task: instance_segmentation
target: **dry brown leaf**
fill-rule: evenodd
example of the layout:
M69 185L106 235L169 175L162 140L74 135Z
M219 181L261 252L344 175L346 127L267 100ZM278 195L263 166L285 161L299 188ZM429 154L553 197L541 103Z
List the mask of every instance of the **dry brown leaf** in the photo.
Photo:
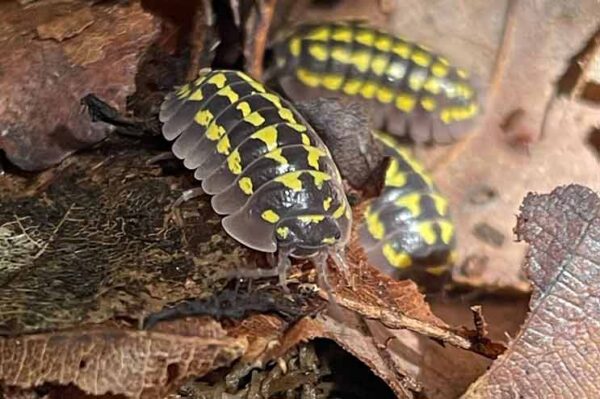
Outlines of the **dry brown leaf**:
M245 351L247 344L245 338L230 338L217 322L207 320L190 334L165 333L97 328L93 329L32 335L16 338L0 338L0 378L6 386L26 389L48 383L59 385L73 384L88 394L99 395L108 393L125 395L130 398L161 398L191 376L201 376L214 369L229 365Z
M85 2L69 2L58 4L43 2L24 9L15 2L1 2L0 7L0 49L4 55L0 61L0 93L0 147L12 163L25 170L40 170L55 164L73 152L97 142L106 136L105 128L90 125L88 116L80 110L80 98L89 92L97 93L120 108L124 107L126 96L133 93L138 60L158 33L158 21L143 9L137 1L126 6L113 4L91 6Z
M534 286L528 318L505 354L496 360L488 372L469 389L463 398L595 398L600 396L600 358L598 349L600 339L600 197L588 188L576 184L555 189L552 193L544 195L529 194L524 200L516 229L517 234L530 245L527 257L526 271Z

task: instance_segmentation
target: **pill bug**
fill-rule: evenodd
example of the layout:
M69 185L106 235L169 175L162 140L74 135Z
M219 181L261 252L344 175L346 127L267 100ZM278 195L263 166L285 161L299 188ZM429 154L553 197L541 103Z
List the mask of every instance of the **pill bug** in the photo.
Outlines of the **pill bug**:
M448 202L439 192L424 167L412 154L408 148L400 145L391 135L376 130L375 136L382 144L390 161L385 173L384 186L380 196L372 200L365 209L363 222L359 228L359 236L370 262L396 278L412 278L420 272L425 271L427 275L442 275L453 261L455 254L455 228L448 209Z
M268 70L269 77L276 80L287 95L295 100L304 99L308 96L337 94L362 99L373 107L374 127L418 143L450 143L469 131L479 111L478 93L465 70L451 66L447 59L433 53L427 48L355 21L305 24L296 28L273 44L274 64Z
M339 172L328 150L313 129L289 103L242 72L230 70L203 70L196 80L184 85L168 95L160 107L159 120L163 122L162 133L166 139L173 142L171 150L201 183L202 190L212 196L211 205L215 212L225 216L221 223L229 235L247 247L267 253L278 253L278 266L280 279L290 257L305 258L328 254L339 255L348 241L351 224L351 211L344 191Z

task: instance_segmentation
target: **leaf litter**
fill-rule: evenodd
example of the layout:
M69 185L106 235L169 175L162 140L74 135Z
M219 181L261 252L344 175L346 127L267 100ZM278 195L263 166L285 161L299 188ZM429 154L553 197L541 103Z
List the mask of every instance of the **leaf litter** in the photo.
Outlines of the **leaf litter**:
M600 197L587 187L576 185L558 187L549 194L529 194L523 201L516 229L517 236L529 244L525 267L534 288L530 303L530 312L518 335L511 340L508 350L494 362L486 374L471 386L462 398L512 398L516 396L531 398L598 398L600 383L600 359L598 347L600 343L600 292L598 288L600 281Z
M522 292L528 291L529 285L517 267L523 255L523 248L510 244L513 224L507 217L482 218L474 215L504 215L513 213L527 183L535 189L548 189L559 183L574 179L592 186L597 182L590 178L594 159L585 146L584 136L596 120L589 107L571 100L557 99L546 115L543 106L553 94L552 83L565 67L565 62L589 36L592 29L586 2L571 7L563 4L543 2L534 10L522 5L505 8L499 2L495 11L478 4L456 7L449 2L439 2L439 10L408 2L388 9L386 16L374 15L374 20L389 20L394 29L405 30L412 38L435 44L438 32L452 32L440 50L455 56L495 84L487 101L494 111L493 115L487 114L479 134L457 149L423 150L442 187L459 210L456 215L466 240L464 261L455 279L465 284L495 289L508 288ZM333 339L367 364L402 397L409 397L422 389L419 379L411 378L405 354L391 360L403 362L397 369L381 349L383 344L374 339L372 329L387 331L400 327L409 328L439 340L449 339L458 347L478 350L474 345L482 338L477 332L451 329L432 313L421 294L408 282L390 282L361 261L357 254L356 271L361 277L358 291L342 290L336 296L341 304L367 320L359 321L360 329L349 330L344 323L350 321L343 317L341 331L331 319L303 319L292 326L276 314L241 333L235 333L235 326L226 328L229 335L251 339L246 356L237 354L231 358L262 359L262 364L287 353L299 342L322 337ZM17 336L22 333L75 327L82 313L86 322L95 324L115 319L121 332L129 318L137 319L169 303L176 304L186 297L182 290L190 286L200 292L198 275L190 274L192 268L184 268L180 275L154 287L149 278L125 268L120 277L111 276L91 292L109 292L109 306L97 303L98 293L90 303L94 312L68 314L75 308L66 310L46 305L44 312L61 316L57 319L36 315L19 315L9 323L9 331ZM63 233L79 209L62 205L47 225L29 222L21 218L9 218L3 226L24 252L27 265L52 253ZM27 190L33 193L44 193L72 171L62 166L57 178L53 172L45 174ZM493 246L472 233L476 226L486 225L506 238ZM544 65L550 59L556 61L549 70L536 74L539 80L529 82L531 73L520 71L526 58L529 65ZM173 230L196 231L203 218L189 220L187 216L197 214L195 210L183 210L183 224ZM546 12L544 21L549 25L523 29L533 11ZM68 41L72 32L88 32L94 25L81 24L53 35ZM226 258L232 247L220 248L227 237L217 238L212 234L210 248ZM563 171L574 172L555 160L567 163L572 154L577 154L578 166L575 176L557 173ZM349 332L365 343L364 351L342 339ZM194 256L191 263L197 268L214 265L215 259L202 260L202 256ZM207 241L192 234L183 234L182 246ZM364 2L357 2L354 8L363 10L362 15L372 15L377 10ZM129 291L111 283L122 283L122 274L137 284ZM550 26L559 31L566 26L568 33L557 39L546 31ZM473 29L465 20L480 21L474 37L463 33ZM529 42L518 38L528 36L532 30L539 33L540 39ZM508 20L492 22L488 17L506 12ZM22 303L29 305L36 295L26 291ZM181 181L169 177L166 187L180 186ZM567 151L552 152L559 144L567 144ZM577 124L577 136L558 133L573 130ZM141 299L132 294L143 286ZM538 51L534 53L526 46L533 43ZM472 58L482 54L488 63ZM106 161L96 159L101 171ZM515 174L526 177L523 181L513 178ZM518 146L525 143L529 154ZM460 276L465 270L477 273ZM14 185L29 186L21 180ZM424 365L416 363L413 367L418 370ZM338 9L344 9L344 2L339 2ZM218 231L218 220L211 225ZM61 289L66 292L72 281ZM396 342L407 342L397 337Z

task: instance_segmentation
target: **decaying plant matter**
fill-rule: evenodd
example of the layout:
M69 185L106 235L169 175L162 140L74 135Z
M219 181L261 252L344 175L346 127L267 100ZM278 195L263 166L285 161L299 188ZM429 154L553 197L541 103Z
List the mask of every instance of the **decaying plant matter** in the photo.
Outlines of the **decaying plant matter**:
M240 398L322 398L337 397L418 398L567 397L596 397L598 382L598 239L597 160L594 156L596 81L598 43L594 1L525 3L513 1L486 6L442 1L433 8L420 1L287 1L283 0L175 1L168 7L158 0L122 2L7 2L0 5L0 46L6 56L0 63L0 148L10 164L0 183L0 397ZM169 148L160 138L156 113L165 93L209 66L238 68L260 78L271 38L290 24L306 20L337 20L351 17L365 19L451 55L489 82L487 112L476 134L455 147L416 149L432 169L455 214L463 253L452 280L469 289L480 287L516 294L534 288L526 322L517 330L520 299L510 295L503 313L493 306L468 307L486 298L454 301L444 310L444 301L427 300L412 281L394 281L369 265L355 235L347 251L353 286L346 286L332 263L329 268L329 287L319 287L315 269L308 263L296 262L290 274L289 294L268 279L250 281L233 279L239 269L269 266L266 258L237 244L225 234L206 197L172 208L181 192L197 184L175 161L147 162ZM378 194L383 159L369 136L347 136L347 127L365 123L357 105L348 121L342 119L328 146L343 148L332 156L344 167L356 225L361 221L363 200ZM513 243L514 213L527 190L546 191L572 180L587 184L560 187L548 194L529 194L522 204L514 232L529 245L524 272L519 269L526 246ZM90 92L99 97L85 97L107 124L92 123L78 101ZM346 110L329 99L319 99L332 115ZM112 134L114 127L131 137ZM511 331L514 338L504 339L503 332Z

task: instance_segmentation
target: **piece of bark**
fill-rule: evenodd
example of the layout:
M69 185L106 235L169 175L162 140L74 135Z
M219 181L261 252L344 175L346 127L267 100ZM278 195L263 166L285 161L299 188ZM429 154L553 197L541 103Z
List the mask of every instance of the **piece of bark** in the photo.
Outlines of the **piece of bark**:
M87 2L70 2L59 4L41 2L26 9L14 2L5 2L0 5L1 22L0 47L4 56L0 62L0 90L3 94L0 103L0 149L4 151L9 161L24 170L32 171L44 169L59 162L76 150L87 147L105 138L107 130L99 126L90 126L88 116L80 111L79 99L89 92L93 92L120 108L124 108L126 97L134 92L134 80L137 70L137 65L143 51L158 36L159 20L143 10L139 2L132 2L128 5L114 4L91 5Z

